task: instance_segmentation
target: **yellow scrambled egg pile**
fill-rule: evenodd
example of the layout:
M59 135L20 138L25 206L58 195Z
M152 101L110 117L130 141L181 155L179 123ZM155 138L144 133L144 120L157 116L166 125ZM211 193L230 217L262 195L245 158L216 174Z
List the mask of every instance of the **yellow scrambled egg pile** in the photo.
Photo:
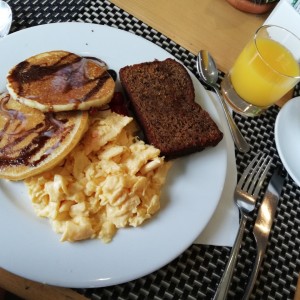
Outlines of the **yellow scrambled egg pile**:
M30 178L25 181L36 212L38 216L49 218L54 230L61 235L61 241L75 241L93 238L99 238L104 242L110 242L118 228L129 226L138 226L158 211L160 207L160 192L165 180L169 166L159 155L160 151L156 148L143 142L135 137L137 128L132 118L119 115L106 110L90 118L89 128L81 141L60 165L51 170Z

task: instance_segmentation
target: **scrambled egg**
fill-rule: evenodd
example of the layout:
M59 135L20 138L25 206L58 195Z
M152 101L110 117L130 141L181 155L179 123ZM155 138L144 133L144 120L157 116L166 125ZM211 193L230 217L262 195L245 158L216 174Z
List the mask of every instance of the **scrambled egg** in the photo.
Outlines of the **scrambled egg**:
M132 118L119 115L110 111L103 111L90 118L89 128L84 137L75 148L60 165L51 170L25 180L37 216L49 218L54 231L61 234L61 241L75 241L93 238L99 238L106 243L111 241L118 228L129 226L138 226L158 211L160 207L160 192L165 180L169 166L160 155L158 149L139 140L135 137L137 127Z

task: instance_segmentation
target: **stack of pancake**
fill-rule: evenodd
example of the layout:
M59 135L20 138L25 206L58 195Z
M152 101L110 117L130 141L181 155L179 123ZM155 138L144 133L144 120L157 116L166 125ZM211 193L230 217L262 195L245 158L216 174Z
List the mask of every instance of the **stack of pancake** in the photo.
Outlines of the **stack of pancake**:
M87 58L65 51L50 51L33 56L19 63L10 70L7 76L7 87L8 93L3 93L0 98L0 178L12 180L21 180L48 170L58 164L77 144L88 127L88 110L92 107L100 107L106 104L113 98L115 83L105 67L95 59Z

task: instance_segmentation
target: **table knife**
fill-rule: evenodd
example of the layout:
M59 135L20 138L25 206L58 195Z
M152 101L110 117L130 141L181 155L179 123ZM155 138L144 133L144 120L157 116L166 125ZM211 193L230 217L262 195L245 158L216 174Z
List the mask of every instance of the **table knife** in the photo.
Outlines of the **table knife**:
M284 181L284 177L280 174L281 170L276 169L270 180L264 197L260 206L255 224L253 229L253 233L256 241L256 248L257 252L255 261L250 280L247 287L244 295L243 300L247 300L250 296L253 288L255 284L258 273L266 250L271 229L280 196Z

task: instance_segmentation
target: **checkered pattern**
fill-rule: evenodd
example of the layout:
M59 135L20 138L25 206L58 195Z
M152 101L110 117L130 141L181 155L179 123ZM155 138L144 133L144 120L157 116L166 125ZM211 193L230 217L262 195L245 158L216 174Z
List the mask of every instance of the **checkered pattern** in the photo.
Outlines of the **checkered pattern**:
M175 260L163 268L149 275L131 282L115 286L98 289L77 289L78 292L92 299L208 299L212 298L224 269L230 252L230 248L199 245L193 245ZM55 22L72 21L87 22L107 25L129 31L145 38L166 50L180 60L196 75L195 56L146 24L130 15L106 0L34 0L7 0L12 7L14 16L12 31L18 30L40 24ZM299 235L300 213L300 190L288 175L284 187L284 196L281 197L265 258L251 299L293 299L297 279L300 269L300 242ZM259 151L263 151L273 156L273 167L282 165L276 150L274 139L274 125L279 109L274 106L263 115L257 118L245 118L235 114L234 118L251 146L251 152L246 154L236 153L238 172L240 175L253 156ZM251 232L258 211L254 211L253 219L248 224L239 259L230 290L228 299L241 299L251 271L255 254L255 246ZM300 94L299 85L295 91L295 96ZM224 74L220 73L220 81Z
M16 31L22 29L27 28L38 25L47 23L62 22L73 21L77 18L79 13L84 9L86 5L89 5L90 0L24 0L5 0L11 6L13 15L13 21L11 31Z

